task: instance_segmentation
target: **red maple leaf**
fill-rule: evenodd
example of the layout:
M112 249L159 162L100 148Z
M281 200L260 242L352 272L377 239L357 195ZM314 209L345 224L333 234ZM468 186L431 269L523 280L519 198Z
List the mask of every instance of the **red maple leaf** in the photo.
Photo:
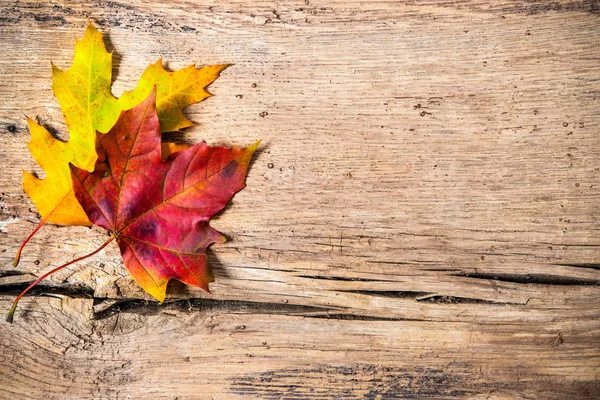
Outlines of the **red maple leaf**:
M146 100L130 110L122 112L115 126L106 134L98 135L96 142L98 158L92 173L71 165L71 170L75 194L91 222L108 230L119 245L126 267L139 285L160 302L164 300L168 281L173 278L208 291L208 284L214 280L211 269L207 261L206 248L213 243L226 240L207 223L211 216L221 210L235 193L243 188L248 165L259 142L245 148L208 147L204 141L161 160L161 142L160 127L155 106L155 90Z

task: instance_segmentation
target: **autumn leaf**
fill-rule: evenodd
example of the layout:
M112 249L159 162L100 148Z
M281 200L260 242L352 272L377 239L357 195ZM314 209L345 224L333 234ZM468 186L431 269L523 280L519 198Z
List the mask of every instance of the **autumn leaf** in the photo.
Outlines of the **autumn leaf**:
M113 126L121 111L131 108L146 98L154 87L158 89L157 98L158 115L161 122L161 132L174 131L194 124L181 113L184 108L212 95L205 90L229 64L212 65L198 69L193 65L174 72L166 71L162 66L162 59L149 66L142 76L136 89L125 93L118 99L111 94L112 66L112 55L107 52L100 32L90 23L82 40L76 40L74 60L70 70L62 71L52 64L53 91L62 109L70 134L70 139L67 143L56 139L44 128L28 118L31 140L27 145L34 158L46 173L45 179L40 179L25 170L23 186L42 217L42 221L27 237L17 251L14 266L18 264L23 248L40 227L47 222L63 225L91 225L90 221L74 196L68 163L72 163L91 172L96 158L94 143L97 131L104 133ZM172 146L165 146L165 151L169 151Z
M156 92L152 91L148 98L131 110L123 112L114 126L107 134L98 136L96 143L97 159L93 173L71 165L71 169L75 194L90 220L95 224L108 230L119 245L126 267L139 285L160 302L164 301L168 281L173 278L208 291L208 284L214 279L207 261L206 248L214 242L224 242L224 237L209 225L209 218L222 209L233 195L244 187L245 175L252 156L259 142L245 148L209 147L203 142L171 154L166 160L162 160L159 121L155 106Z
M74 60L70 70L62 71L52 64L53 91L61 106L70 135L69 142L61 142L50 135L48 131L33 121L28 121L32 137L28 145L33 156L46 173L46 178L42 180L24 170L24 188L42 216L44 222L68 225L90 225L89 220L73 195L68 163L73 164L88 171L92 171L96 158L94 144L97 131L104 133L113 126L121 111L131 108L147 97L153 87L157 86L157 104L162 132L177 130L193 124L182 114L182 109L211 95L204 88L214 81L228 64L210 66L198 69L194 65L172 73L163 69L161 60L149 66L140 79L137 88L118 99L111 94L112 66L112 55L106 51L101 33L90 23L82 40L76 40Z

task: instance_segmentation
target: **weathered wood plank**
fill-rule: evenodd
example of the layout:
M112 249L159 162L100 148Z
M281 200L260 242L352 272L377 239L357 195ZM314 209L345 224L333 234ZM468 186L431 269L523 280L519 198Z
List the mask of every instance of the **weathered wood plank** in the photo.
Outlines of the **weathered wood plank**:
M84 316L91 311L92 300L38 298L21 318L19 337L10 335L11 326L1 325L3 352L3 386L11 395L36 398L122 398L152 396L159 398L247 397L252 398L391 398L414 397L440 398L476 396L483 398L543 398L589 397L598 390L594 372L600 358L595 345L599 324L591 319L570 329L563 324L503 324L497 325L458 323L443 324L421 321L377 321L324 319L278 312L231 304L213 307L209 305L165 308L160 312L132 313L126 312L98 321L86 321Z
M600 59L598 6L595 1L430 1L421 3L332 1L189 2L171 1L49 3L36 1L4 1L0 6L0 166L0 303L4 311L15 294L35 276L102 243L106 234L98 229L47 226L31 241L18 268L10 265L18 244L40 219L20 187L22 169L41 172L27 152L25 113L67 138L62 114L51 92L49 60L66 69L73 55L73 41L91 20L102 29L115 56L115 95L132 88L145 66L163 56L172 69L194 63L235 63L209 88L216 96L187 109L188 116L201 125L168 137L189 142L205 139L210 144L243 145L264 139L246 180L248 186L212 224L231 241L212 248L210 257L216 273L212 296L176 283L170 287L167 305L154 304L128 277L115 246L55 276L22 302L14 325L0 324L2 398L137 398L142 392L157 398L409 398L589 398L599 391L600 225Z

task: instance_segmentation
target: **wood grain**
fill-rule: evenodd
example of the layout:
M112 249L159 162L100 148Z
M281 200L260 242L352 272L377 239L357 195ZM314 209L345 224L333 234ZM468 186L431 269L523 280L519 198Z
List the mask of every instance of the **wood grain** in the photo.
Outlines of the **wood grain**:
M40 219L21 187L22 169L44 175L27 152L26 114L68 139L64 120L50 87L50 62L67 69L73 56L73 39L81 36L89 20L101 29L114 56L114 94L133 88L144 67L162 57L172 70L191 64L233 63L209 89L215 96L185 111L198 126L167 136L178 141L240 146L263 140L247 179L247 186L212 224L231 240L212 248L210 256L216 277L212 296L173 281L165 305L152 302L128 276L115 246L54 276L23 300L12 325L0 322L0 397L45 399L364 398L592 399L600 393L600 112L600 5L595 1L443 1L407 2L379 1L118 1L3 1L0 5L0 187L0 310L8 310L11 300L36 275L100 245L106 236L100 229L47 226L31 241L18 268L12 268L12 258L21 241Z

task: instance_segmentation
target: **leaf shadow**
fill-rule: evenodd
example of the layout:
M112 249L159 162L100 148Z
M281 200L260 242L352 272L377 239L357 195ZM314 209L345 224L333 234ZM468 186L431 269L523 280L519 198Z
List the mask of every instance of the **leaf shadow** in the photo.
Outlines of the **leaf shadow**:
M227 272L227 270L219 260L218 256L208 248L206 252L208 257L208 264L212 269L215 280L219 280L222 278L229 278L233 276ZM170 279L167 288L167 298L172 297L187 297L192 287L176 279Z
M39 116L38 115L35 119L38 125L42 126L43 128L47 130L50 135L55 139L61 142L65 143L69 141L70 137L68 130L68 129L65 129L65 132L61 132L57 127L51 125L46 122L42 123ZM64 126L66 127L66 123Z
M115 82L118 76L121 63L121 58L120 53L116 50L114 45L110 37L107 32L107 30L103 30L102 33L103 40L107 51L112 54L112 66L111 89L111 93ZM103 26L99 21L94 20L94 24L98 26Z
M170 298L172 296L176 296L178 297L183 295L187 293L188 291L188 285L182 282L177 279L170 279L167 286L166 297L166 298Z
M258 147L255 151L252 158L248 168L247 175L251 172L254 167L254 165L259 157L269 149L270 145L270 143L265 140L262 140Z
M220 260L217 254L210 250L210 247L207 251L208 261L212 269L215 280L222 278L231 278L232 276L227 270L225 266ZM228 236L227 240L229 241L230 239Z

